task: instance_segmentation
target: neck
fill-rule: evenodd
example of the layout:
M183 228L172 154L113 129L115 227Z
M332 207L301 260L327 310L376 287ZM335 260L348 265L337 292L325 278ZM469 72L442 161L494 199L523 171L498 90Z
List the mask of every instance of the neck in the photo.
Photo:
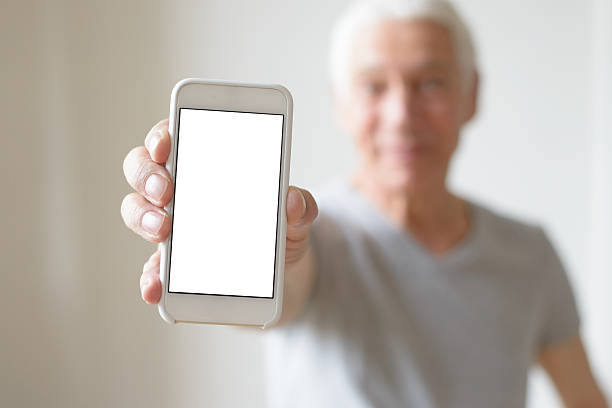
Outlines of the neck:
M432 183L428 189L416 191L391 189L371 176L372 172L362 171L353 176L352 183L366 197L370 200L399 228L409 230L433 249L442 251L451 247L465 235L471 224L468 203L450 193L446 188L443 182L438 185Z

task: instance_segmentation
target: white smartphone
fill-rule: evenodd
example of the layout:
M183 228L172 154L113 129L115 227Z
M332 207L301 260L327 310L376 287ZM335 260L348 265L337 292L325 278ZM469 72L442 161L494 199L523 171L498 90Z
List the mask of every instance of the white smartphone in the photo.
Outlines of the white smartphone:
M178 82L172 91L169 124L172 147L166 166L174 182L174 197L166 208L172 220L172 230L167 240L161 244L160 278L162 283L162 295L158 306L160 315L169 323L198 323L268 327L279 319L282 311L286 229L286 199L289 177L293 102L290 92L280 85L189 78Z

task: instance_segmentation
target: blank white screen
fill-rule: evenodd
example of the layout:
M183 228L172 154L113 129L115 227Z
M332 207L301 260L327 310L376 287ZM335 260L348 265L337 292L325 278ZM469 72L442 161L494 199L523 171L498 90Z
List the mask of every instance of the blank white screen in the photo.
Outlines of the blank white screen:
M171 245L169 287L170 292L243 296L272 298L273 291L282 135L283 115L205 110L180 108L176 165L173 228Z

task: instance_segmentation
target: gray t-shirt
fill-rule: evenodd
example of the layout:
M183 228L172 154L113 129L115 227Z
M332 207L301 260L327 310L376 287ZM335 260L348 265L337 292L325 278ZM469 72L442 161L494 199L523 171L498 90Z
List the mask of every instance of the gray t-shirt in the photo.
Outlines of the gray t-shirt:
M320 213L311 230L311 239L318 268L318 278L311 298L298 319L286 326L272 329L265 334L270 407L335 407L470 407L524 407L528 371L540 349L578 333L579 319L574 298L563 265L542 227L505 217L469 199L474 222L469 234L443 257L433 254L409 233L397 227L365 197L345 180L337 179L316 195Z

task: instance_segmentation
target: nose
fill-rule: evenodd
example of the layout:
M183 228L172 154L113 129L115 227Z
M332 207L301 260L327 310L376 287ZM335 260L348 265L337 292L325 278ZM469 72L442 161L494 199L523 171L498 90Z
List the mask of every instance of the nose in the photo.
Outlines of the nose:
M395 128L408 128L413 125L418 115L418 105L414 91L411 86L395 86L387 95L384 106L385 117L389 126Z

